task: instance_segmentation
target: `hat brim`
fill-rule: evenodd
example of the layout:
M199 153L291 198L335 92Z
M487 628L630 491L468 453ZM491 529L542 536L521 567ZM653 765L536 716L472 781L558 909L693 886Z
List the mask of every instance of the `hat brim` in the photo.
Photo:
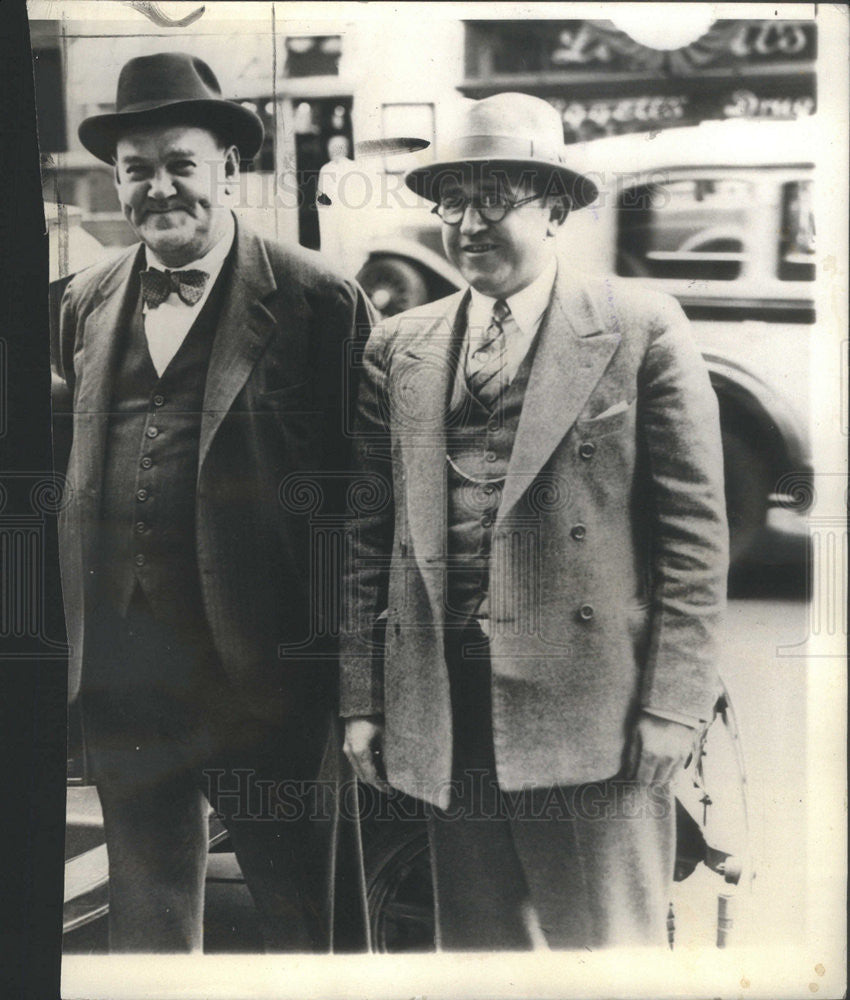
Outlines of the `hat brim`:
M450 180L457 182L481 177L485 165L488 169L505 169L511 173L532 174L535 179L543 182L543 190L548 194L569 196L573 211L585 207L593 202L598 195L597 185L588 177L562 165L532 158L508 158L470 157L460 160L447 160L415 168L406 174L405 182L411 190L430 201L437 202L441 185Z
M109 164L113 163L117 140L123 133L150 124L183 124L211 130L226 142L236 145L242 159L251 159L259 150L263 142L264 130L262 122L256 114L247 108L225 100L195 99L191 100L178 100L153 106L88 117L79 125L78 134L83 146L97 158Z

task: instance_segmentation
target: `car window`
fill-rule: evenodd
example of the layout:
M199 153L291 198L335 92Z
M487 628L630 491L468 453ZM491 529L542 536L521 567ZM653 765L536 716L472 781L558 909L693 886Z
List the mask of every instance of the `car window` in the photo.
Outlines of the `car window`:
M738 277L749 250L747 239L749 211L754 201L754 184L741 178L707 177L666 180L626 188L618 198L617 273L625 276L729 281Z
M808 180L788 182L782 186L782 225L780 233L780 248L778 274L780 280L797 281L813 281L815 277L815 228L813 210L813 195L812 182Z

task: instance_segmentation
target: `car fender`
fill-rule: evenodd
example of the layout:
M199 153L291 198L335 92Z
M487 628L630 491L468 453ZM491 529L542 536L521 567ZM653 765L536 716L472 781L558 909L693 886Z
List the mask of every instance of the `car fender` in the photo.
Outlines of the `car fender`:
M790 405L755 374L727 359L711 354L703 354L711 380L723 408L725 399L752 419L763 432L772 449L777 473L787 472L812 473L812 463L810 447L807 433Z
M377 257L397 257L411 262L430 271L457 289L463 287L463 281L458 271L442 256L414 239L399 236L382 238L369 244L367 260Z

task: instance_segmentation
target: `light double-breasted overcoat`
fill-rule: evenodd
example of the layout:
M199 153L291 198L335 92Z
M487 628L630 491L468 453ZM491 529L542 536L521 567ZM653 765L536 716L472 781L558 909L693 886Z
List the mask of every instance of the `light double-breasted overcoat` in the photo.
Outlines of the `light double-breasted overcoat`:
M675 300L614 278L581 277L562 263L538 335L524 402L492 535L490 570L490 640L493 736L498 778L504 789L577 784L609 778L621 772L630 729L642 707L690 721L709 719L717 692L718 637L725 600L727 534L717 402L687 321ZM464 331L468 294L461 292L388 320L374 331L365 353L358 408L359 468L371 488L351 526L353 552L347 569L348 621L342 649L342 713L346 716L384 714L386 768L391 785L443 806L448 802L452 747L450 692L444 649L448 569L446 428ZM385 646L377 640L377 623L385 622Z

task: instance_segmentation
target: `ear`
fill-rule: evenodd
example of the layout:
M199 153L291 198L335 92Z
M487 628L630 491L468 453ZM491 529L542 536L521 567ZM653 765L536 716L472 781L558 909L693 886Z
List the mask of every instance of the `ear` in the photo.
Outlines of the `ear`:
M235 180L239 175L239 150L234 146L228 146L224 153L224 194L233 194L233 186L230 182Z
M554 197L550 199L548 207L549 211L549 220L547 230L548 235L555 236L568 217L570 212L571 204L568 198L564 197Z
M235 145L231 145L225 152L224 167L226 181L230 181L236 179L239 173L240 155L238 149ZM231 189L228 183L225 188L226 193L230 193Z

